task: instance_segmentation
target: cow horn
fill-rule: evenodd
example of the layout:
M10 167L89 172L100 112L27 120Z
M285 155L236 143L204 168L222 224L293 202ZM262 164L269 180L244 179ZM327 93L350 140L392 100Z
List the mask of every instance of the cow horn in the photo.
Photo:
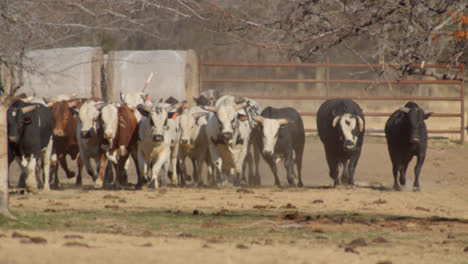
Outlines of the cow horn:
M282 118L277 120L280 125L284 125L288 124L289 120L288 122L288 119Z
M192 115L195 119L199 119L200 117L205 116L209 114L208 112L196 112L198 113L193 113Z
M337 124L340 118L340 116L335 116L332 122L332 127L336 127Z
M125 98L125 94L121 91L120 92L120 99L122 103L126 104Z
M410 108L406 107L403 107L399 109L401 111L407 113L410 111Z
M218 112L218 108L213 106L203 106L203 109L208 111L216 113Z
M364 123L363 119L359 116L355 117L357 118L359 129L360 132L363 132L364 128Z
M28 97L20 99L24 102L29 103L34 99L34 96L30 96Z
M97 108L97 110L101 111L100 110L106 105L108 104L104 102L103 102L99 102L93 105Z
M433 113L433 111L429 110L425 110L423 111L424 113L424 119L426 119L430 117Z
M263 123L264 121L264 117L260 116L256 116L255 118L254 116L254 120L258 123Z
M37 105L29 105L31 106L26 106L22 108L22 112L25 114L34 110L37 108Z
M233 107L235 111L237 111L246 107L247 107L247 104L245 103L240 103L242 104L237 104L237 105Z

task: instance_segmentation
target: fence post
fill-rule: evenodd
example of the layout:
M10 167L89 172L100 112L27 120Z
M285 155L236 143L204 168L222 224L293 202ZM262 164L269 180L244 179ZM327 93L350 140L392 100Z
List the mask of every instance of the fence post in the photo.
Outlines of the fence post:
M326 96L328 99L329 95L330 81L330 60L328 56L326 58Z

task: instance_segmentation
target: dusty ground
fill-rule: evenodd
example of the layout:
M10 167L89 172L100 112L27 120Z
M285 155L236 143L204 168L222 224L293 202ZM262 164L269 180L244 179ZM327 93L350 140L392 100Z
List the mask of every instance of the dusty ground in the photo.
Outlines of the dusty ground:
M332 189L321 143L315 138L307 138L303 174L305 188L275 188L269 168L262 164L262 182L265 187L244 189L182 188L170 187L155 191L142 190L108 191L92 189L90 178L86 175L84 188L76 188L62 175L63 189L26 195L12 194L10 198L11 210L21 221L13 222L3 221L0 227L0 263L221 263L460 263L468 263L468 179L466 175L468 149L448 142L431 142L421 176L421 193L411 192L414 161L408 171L407 188L400 192L391 191L393 180L386 146L382 139L369 138L365 143L356 174L357 187L353 189ZM132 222L134 215L153 217L160 215L169 218L168 223L147 228ZM80 218L75 214L93 214L90 218ZM283 184L287 181L282 169L280 177ZM33 221L42 221L43 226L35 227ZM192 217L201 224L190 223ZM136 182L133 174L129 182ZM175 228L170 221L178 222ZM50 217L46 221L40 217ZM10 183L17 184L14 178Z

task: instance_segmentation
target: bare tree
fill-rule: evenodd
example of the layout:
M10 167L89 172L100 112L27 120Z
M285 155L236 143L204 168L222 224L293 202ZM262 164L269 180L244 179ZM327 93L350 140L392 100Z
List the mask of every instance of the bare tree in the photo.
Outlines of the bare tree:
M218 22L213 29L227 33L236 38L251 44L267 48L283 50L305 62L309 61L334 48L348 49L367 62L378 62L386 64L403 74L419 74L430 75L437 78L460 78L449 68L445 74L438 75L425 71L424 63L445 63L457 66L468 61L468 21L466 12L468 5L466 1L460 0L449 1L429 0L402 0L398 1L376 0L351 1L347 0L300 0L226 1L210 1L210 10L212 15L218 18ZM422 66L418 69L410 68L411 63Z

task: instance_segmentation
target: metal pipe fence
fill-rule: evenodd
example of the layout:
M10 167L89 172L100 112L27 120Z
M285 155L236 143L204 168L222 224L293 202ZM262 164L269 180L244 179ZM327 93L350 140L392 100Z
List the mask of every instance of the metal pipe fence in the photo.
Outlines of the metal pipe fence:
M335 98L347 98L355 100L388 101L408 100L417 101L435 101L458 102L460 105L460 112L448 113L441 113L437 112L432 114L433 117L448 118L459 118L460 122L460 127L456 129L428 129L428 133L441 134L460 134L460 144L464 143L465 126L464 99L465 96L463 86L465 80L404 80L356 79L332 78L332 70L338 68L352 69L361 68L367 68L373 71L385 67L385 65L379 64L345 64L331 63L327 57L326 63L305 63L301 64L287 63L252 63L212 62L203 62L200 58L200 92L202 92L208 84L258 84L262 83L267 84L283 85L292 84L322 84L324 87L323 95L315 95L311 94L299 95L278 95L270 94L266 95L250 94L238 94L234 90L229 93L238 96L245 96L254 99L285 100L325 100ZM337 84L359 84L376 85L380 84L391 85L448 85L455 86L457 96L394 96L372 95L333 95L332 86ZM208 76L208 70L215 67L227 69L235 67L238 68L278 68L284 70L291 68L325 68L325 78L321 79L287 78L253 78L244 76L224 78L219 76ZM371 117L387 117L392 114L388 112L369 112L365 111L363 115ZM427 69L441 69L449 67L449 65L437 64L427 64L423 67ZM368 128L366 133L383 133L384 129ZM315 116L317 112L298 111L303 116ZM306 128L306 132L315 132L317 129ZM458 68L463 74L464 70L464 64ZM409 66L417 69L420 65L411 65Z

